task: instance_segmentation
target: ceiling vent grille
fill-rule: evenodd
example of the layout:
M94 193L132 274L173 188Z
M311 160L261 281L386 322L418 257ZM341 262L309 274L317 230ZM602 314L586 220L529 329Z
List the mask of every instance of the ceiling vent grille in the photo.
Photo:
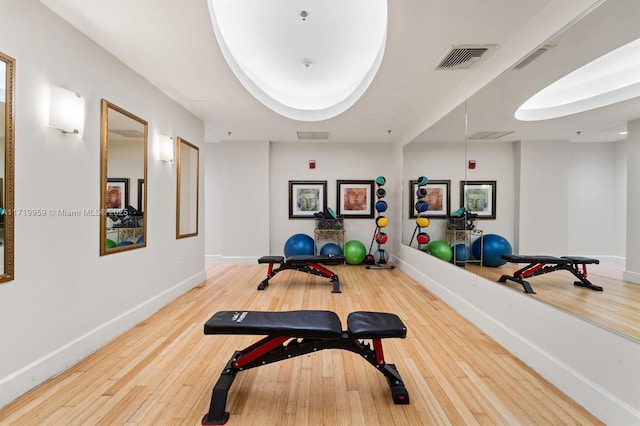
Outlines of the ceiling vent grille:
M464 46L453 46L451 50L446 55L435 69L438 70L466 69L470 69L480 61L495 45L468 45Z
M467 139L480 140L484 140L497 139L515 132L513 131L480 131L472 134L467 137Z
M298 140L328 140L330 135L330 132L326 131L298 131L297 134Z
M556 45L544 45L531 53L514 66L513 69L518 70L523 68L536 59L541 55L546 52L552 48Z

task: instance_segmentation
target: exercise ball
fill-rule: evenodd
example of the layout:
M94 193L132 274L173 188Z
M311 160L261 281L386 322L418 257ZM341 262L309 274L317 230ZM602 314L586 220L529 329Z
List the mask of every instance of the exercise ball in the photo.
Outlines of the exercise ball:
M496 234L487 234L475 240L472 246L472 250L473 256L477 259L481 259L481 244L482 246L482 264L486 266L495 267L504 265L507 261L501 258L501 255L506 254L512 254L512 245L503 237Z
M384 212L387 210L388 206L386 202L382 200L377 202L376 201L375 208L377 212Z
M466 244L458 243L453 248L453 260L456 265L461 266L465 265L465 261L472 259L471 251Z
M453 253L451 248L447 242L442 240L435 240L428 243L424 249L428 253L446 262L451 261Z
M427 202L423 200L420 200L415 203L415 208L418 212L422 213L428 210L428 206L429 207Z
M386 234L387 233L379 232L375 234L375 241L379 244L386 244L388 238Z
M143 244L144 242L144 236L140 236L136 241L136 244Z
M320 254L324 256L340 255L342 254L342 250L338 244L334 243L325 243L327 244L323 245L320 251Z
M430 223L430 221L428 218L421 216L420 216L416 218L416 222L417 226L421 228L428 227Z
M421 245L428 244L430 240L430 237L428 233L424 232L419 232L416 238L417 243Z
M374 254L374 262L377 264L384 264L388 261L389 257L388 252L382 249L378 249Z
M117 244L112 240L110 239L106 239L105 243L105 247L108 249L116 247Z
M122 242L118 243L116 247L122 247L127 246L135 244L134 243L130 241L120 241Z
M366 249L363 243L357 240L351 240L346 242L344 246L344 255L346 263L352 265L357 265L361 264L364 260L366 255Z
M288 239L285 244L284 249L285 258L286 257L297 255L314 255L315 249L314 242L313 238L308 235L304 234L295 234Z

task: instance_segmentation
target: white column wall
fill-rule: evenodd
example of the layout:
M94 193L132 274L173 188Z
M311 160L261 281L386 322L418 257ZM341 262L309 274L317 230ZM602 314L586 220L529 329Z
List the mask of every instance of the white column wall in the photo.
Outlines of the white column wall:
M205 129L202 122L37 1L0 1L0 51L16 59L15 123L15 209L45 209L47 216L15 216L15 281L0 284L0 407L27 390L64 370L142 320L176 297L204 280L204 225L198 237L176 240L176 164L158 161L156 138L159 133L180 136L201 147ZM58 209L99 209L101 188L100 177L100 101L104 98L149 121L149 139L147 189L147 247L105 256L99 256L99 216L66 216L55 214ZM64 134L47 126L48 96L51 85L66 87L82 94L85 99L85 121L83 135Z

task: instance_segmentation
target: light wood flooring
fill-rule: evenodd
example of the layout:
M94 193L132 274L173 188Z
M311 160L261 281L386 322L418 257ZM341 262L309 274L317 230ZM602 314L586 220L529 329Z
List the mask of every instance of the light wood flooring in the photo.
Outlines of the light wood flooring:
M633 338L640 340L640 285L628 282L622 281L622 267L608 264L594 264L587 266L587 278L594 284L603 287L603 292L596 291L572 285L576 278L568 271L557 271L526 279L537 294L525 294L521 285L510 281L496 284L508 286L516 291L523 292L523 297L533 297L568 311ZM496 282L502 274L511 275L515 271L527 265L508 263L498 268L482 267L476 264L468 264L467 269Z
M323 309L335 311L345 325L347 313L359 310L396 312L408 327L407 339L384 339L385 360L397 366L410 395L411 405L394 405L385 377L356 354L339 350L328 350L240 372L231 388L226 408L231 414L228 425L403 425L559 425L563 424L596 425L599 421L415 281L399 270L368 270L362 266L330 266L340 277L343 293L332 294L330 280L296 271L284 271L274 277L266 291L257 291L256 286L264 277L267 266L207 265L209 280L185 294L79 363L0 410L0 425L199 425L208 408L212 388L233 352L259 339L253 336L203 336L203 323L218 310L274 310Z

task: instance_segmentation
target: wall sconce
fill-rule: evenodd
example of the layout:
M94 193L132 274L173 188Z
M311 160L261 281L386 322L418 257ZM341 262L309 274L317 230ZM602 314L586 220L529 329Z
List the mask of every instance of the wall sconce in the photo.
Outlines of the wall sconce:
M158 135L159 151L159 157L161 161L166 162L172 162L174 153L173 142L172 138L168 136L164 135Z
M84 120L84 100L80 94L61 87L52 86L50 93L49 126L60 130L64 133L73 133L78 134L82 133Z

